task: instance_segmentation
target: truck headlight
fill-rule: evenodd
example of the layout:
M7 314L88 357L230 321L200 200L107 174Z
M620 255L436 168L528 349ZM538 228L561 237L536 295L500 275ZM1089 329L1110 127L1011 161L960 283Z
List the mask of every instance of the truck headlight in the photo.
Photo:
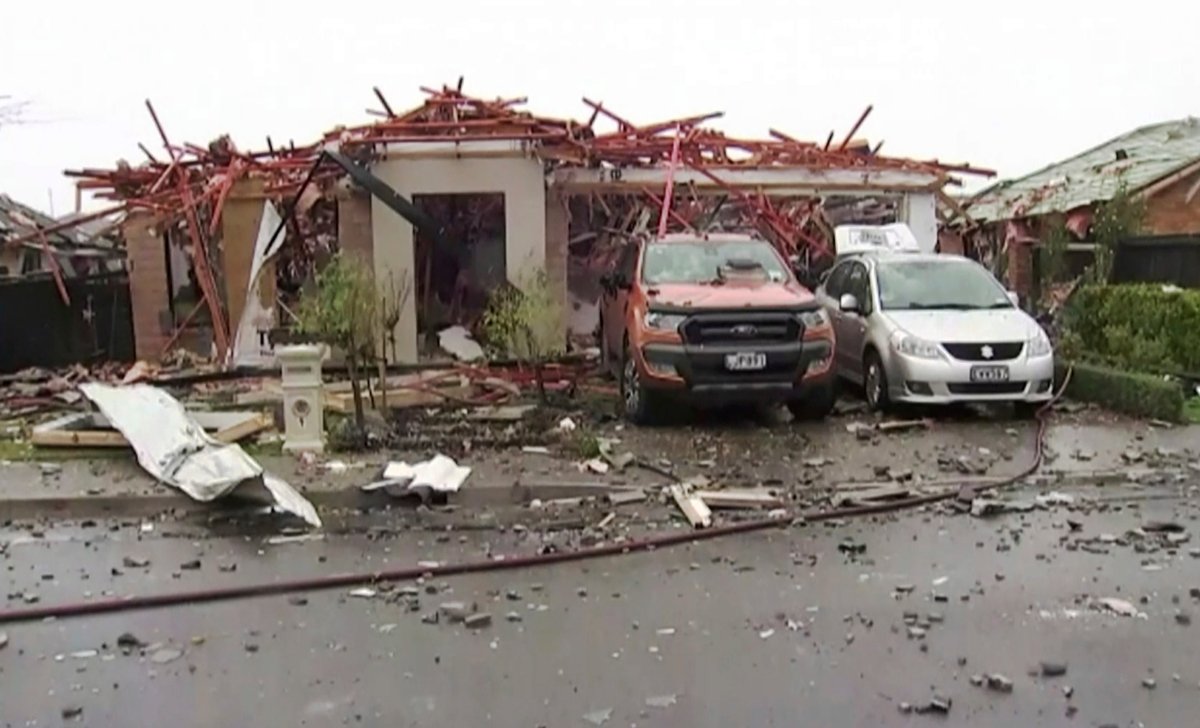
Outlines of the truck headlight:
M941 355L937 344L902 332L898 332L892 335L891 342L894 350L900 354L925 359L940 359Z
M799 318L805 328L823 328L830 325L830 320L828 315L822 307L814 310L801 312Z
M653 311L647 311L644 316L644 324L647 328L665 331L676 331L683 323L688 316L682 314L668 313Z
M1039 330L1027 343L1027 351L1029 357L1040 357L1049 355L1052 351L1052 346L1047 336L1044 331Z

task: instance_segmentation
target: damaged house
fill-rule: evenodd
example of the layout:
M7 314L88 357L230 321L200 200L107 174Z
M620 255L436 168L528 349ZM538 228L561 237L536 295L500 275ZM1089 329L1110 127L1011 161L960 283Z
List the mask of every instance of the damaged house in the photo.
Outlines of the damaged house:
M1091 261L1092 225L1097 206L1107 202L1122 188L1142 202L1145 213L1138 236L1122 242L1116 250L1112 274L1114 282L1146 281L1167 282L1187 286L1200 286L1200 120L1191 117L1139 128L1018 179L1000 182L975 195L939 234L942 250L966 253L993 264L993 270L1005 271L1011 288L1027 298L1038 288L1038 248L1053 227L1065 227L1072 239L1068 252L1074 270Z
M990 174L974 168L886 156L855 137L870 107L844 136L809 143L772 129L766 139L735 139L710 126L720 112L638 125L600 103L584 100L589 115L583 120L544 117L525 110L525 98L481 99L464 94L459 85L425 90L423 104L396 112L377 88L373 123L335 128L306 146L267 144L267 149L248 153L223 136L205 147L171 141L151 109L166 158L143 147L144 163L70 171L80 189L115 203L128 256L137 357L154 361L181 346L229 363L245 320L252 317L260 343L290 322L290 311L315 270L338 251L359 257L373 270L378 284L402 301L392 334L392 361L413 362L441 357L437 333L453 325L475 328L492 292L503 285L523 286L543 275L563 307L562 333L588 339L596 326L599 279L629 235L650 231L755 230L805 270L820 271L832 261L833 227L838 224L907 222L925 250L935 248L940 208L953 203L942 191L957 172Z
M93 217L81 221L76 215L58 220L0 193L0 374L29 366L58 366L77 362L131 359L133 354L128 287L123 251L114 221Z

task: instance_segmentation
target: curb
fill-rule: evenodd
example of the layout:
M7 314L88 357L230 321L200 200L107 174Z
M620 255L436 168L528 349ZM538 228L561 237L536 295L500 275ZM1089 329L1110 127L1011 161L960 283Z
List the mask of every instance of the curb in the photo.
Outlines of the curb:
M177 516L201 513L214 514L226 508L238 508L258 502L243 498L229 498L207 503L193 500L182 494L166 492L160 494L139 494L0 499L0 522L46 518L78 520L108 518L146 518L170 512ZM544 501L569 498L599 497L612 492L633 489L629 487L592 484L542 484L488 485L465 488L447 499L450 505L465 507L490 507L523 506L536 498ZM415 499L395 498L382 492L366 493L354 486L339 490L310 491L304 494L317 509L379 509L402 503L417 503Z

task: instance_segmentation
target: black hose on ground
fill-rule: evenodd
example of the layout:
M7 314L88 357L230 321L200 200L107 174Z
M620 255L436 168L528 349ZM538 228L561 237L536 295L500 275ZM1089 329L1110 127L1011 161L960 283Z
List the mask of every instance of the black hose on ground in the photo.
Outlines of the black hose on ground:
M760 519L696 531L687 531L582 549L493 560L387 570L378 572L336 574L266 583L52 605L0 610L0 624L53 618L58 619L88 615L239 599L288 593L342 588L363 583L409 581L423 577L440 577L479 572L510 570L651 550L683 543L704 541L737 534L787 526L798 520L814 522L886 513L935 503L957 496L956 492L948 491L873 505L805 512L798 518L790 515ZM1034 459L1018 474L974 488L976 492L992 490L1011 484L1035 472L1041 466L1047 413L1065 389L1071 375L1069 368L1062 387L1038 412Z

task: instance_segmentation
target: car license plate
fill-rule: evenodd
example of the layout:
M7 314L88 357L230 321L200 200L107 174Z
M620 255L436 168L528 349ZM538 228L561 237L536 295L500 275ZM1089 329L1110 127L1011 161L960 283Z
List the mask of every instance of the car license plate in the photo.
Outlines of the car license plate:
M733 371L752 371L765 369L767 363L766 354L759 352L738 352L733 354L727 354L725 358L725 364L727 369Z
M970 380L973 382L1005 382L1009 381L1009 367L1001 365L982 365L980 366L972 366L970 370Z

